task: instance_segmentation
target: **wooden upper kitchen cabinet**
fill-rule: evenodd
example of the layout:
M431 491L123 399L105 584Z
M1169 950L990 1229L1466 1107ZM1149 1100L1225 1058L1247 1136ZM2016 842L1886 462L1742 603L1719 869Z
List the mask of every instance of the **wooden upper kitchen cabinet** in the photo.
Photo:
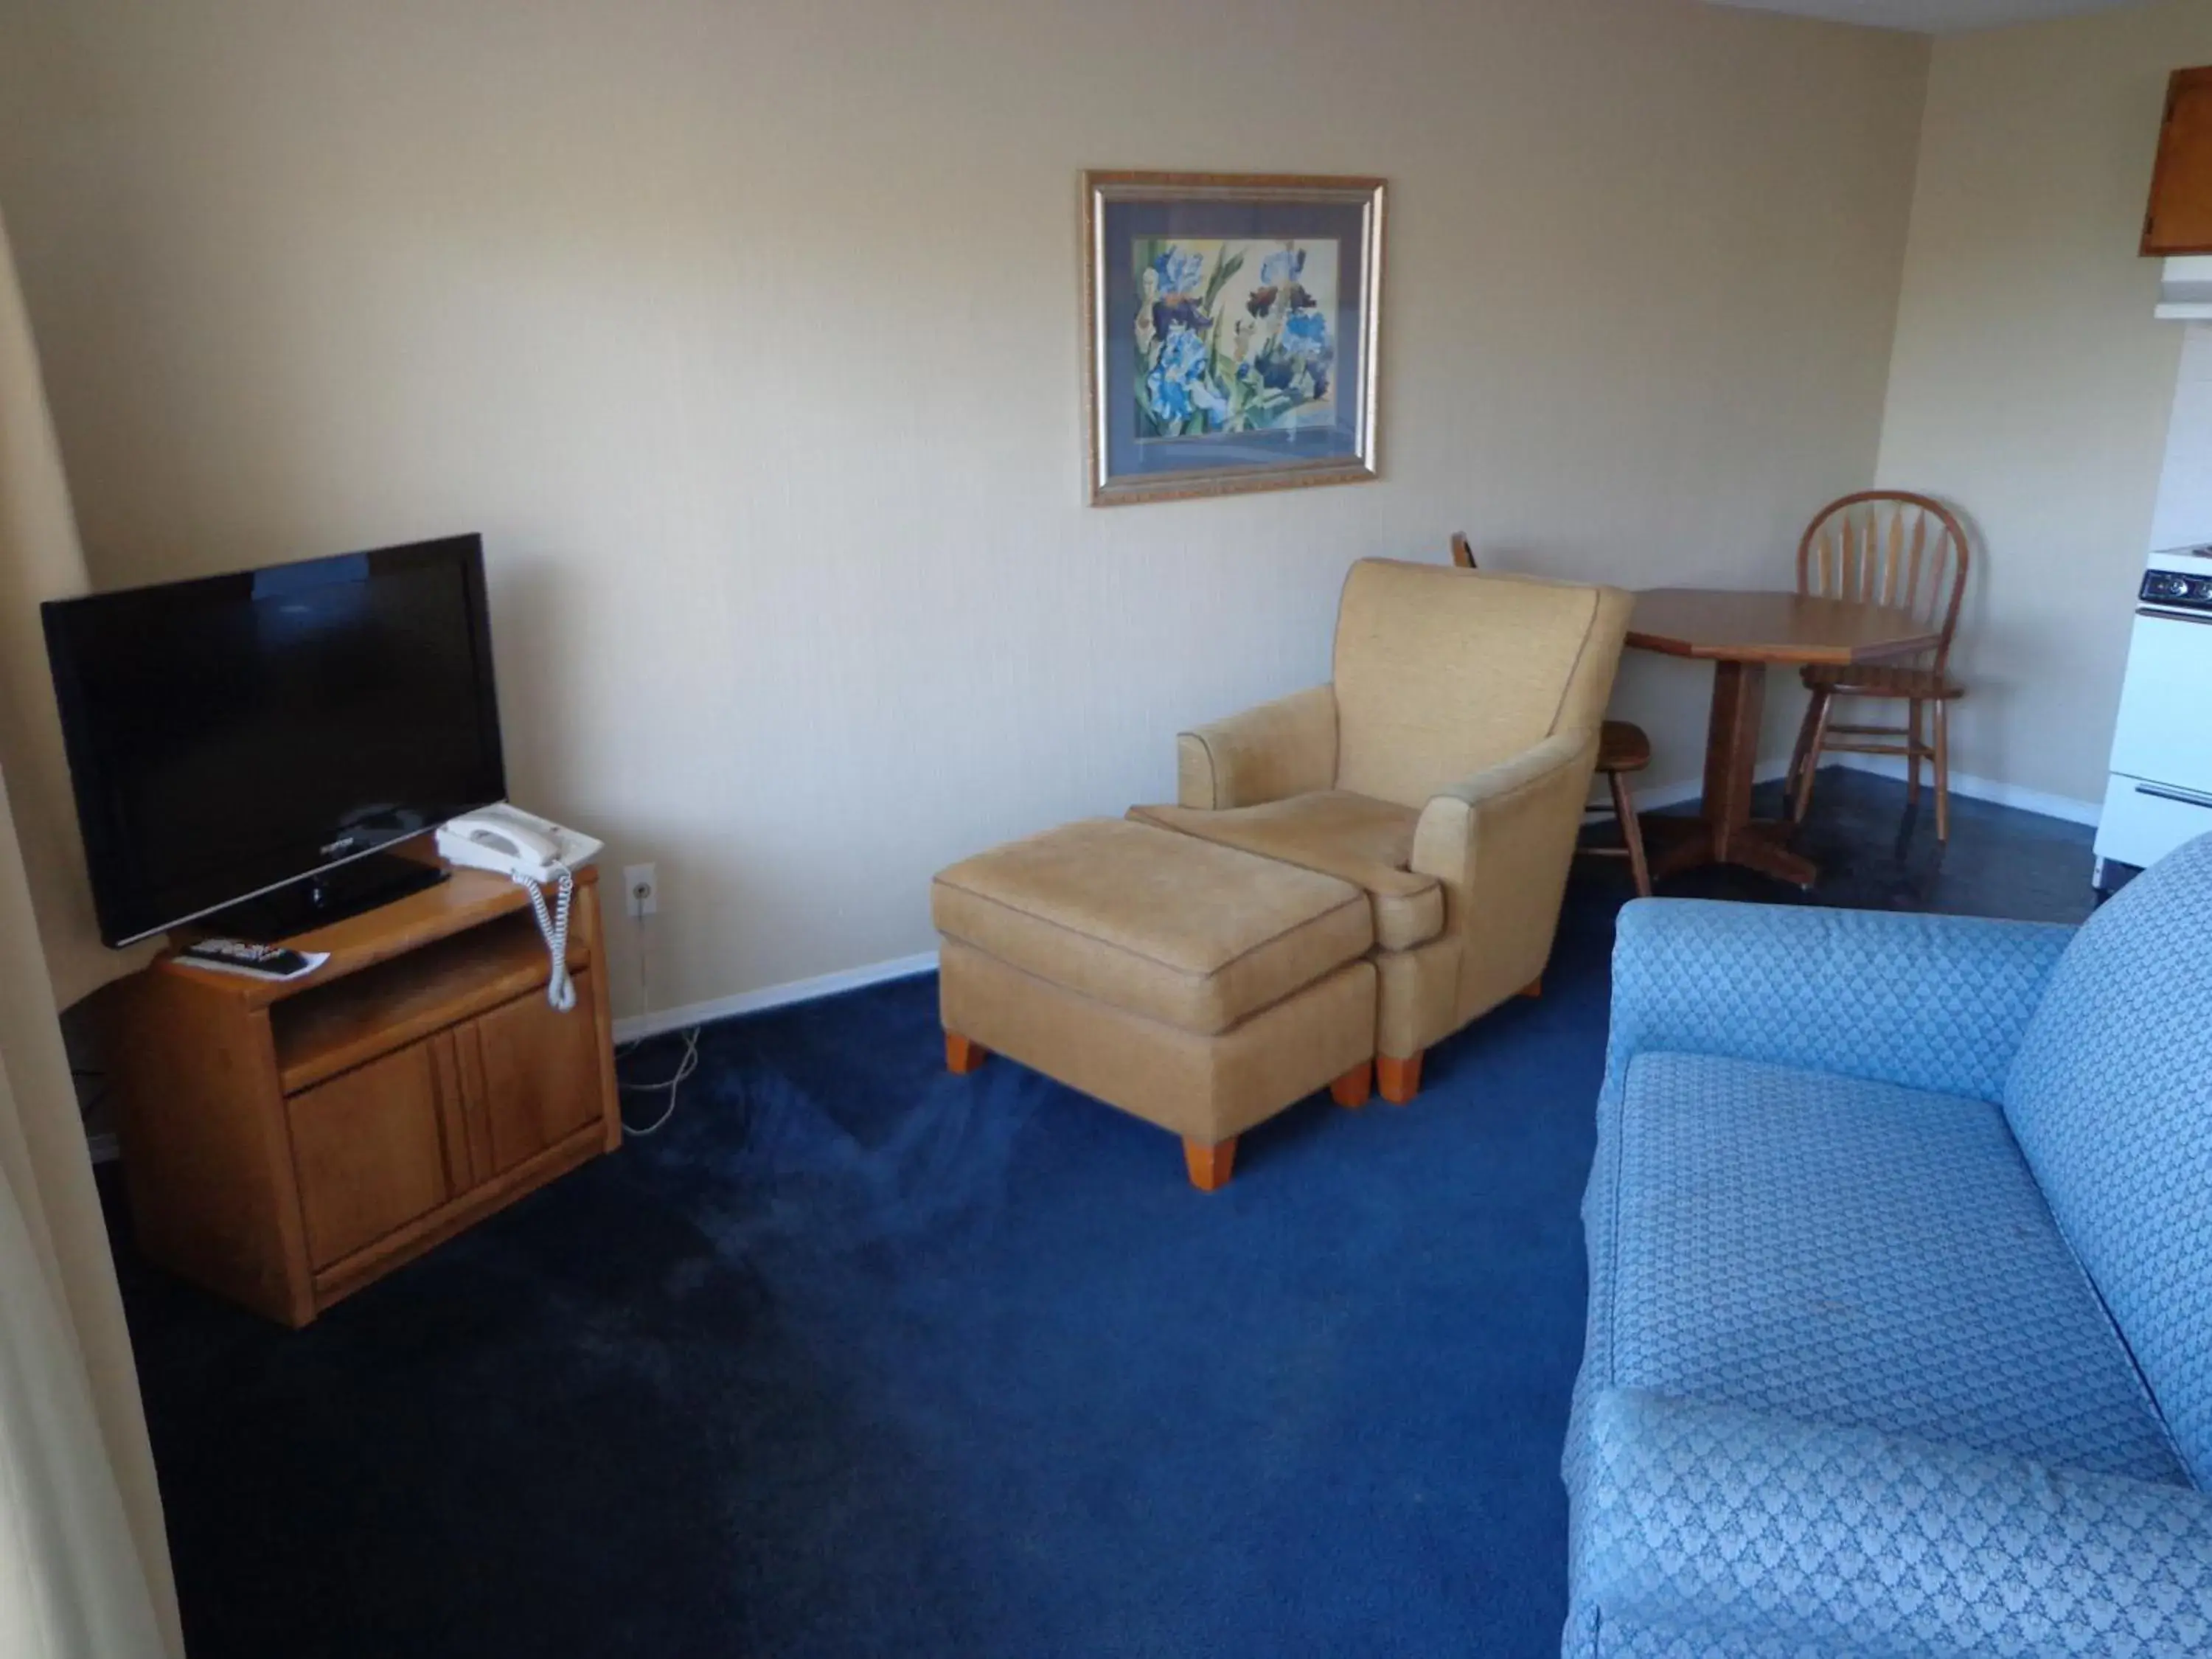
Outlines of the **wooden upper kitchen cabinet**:
M2212 66L2179 70L2171 77L2141 249L2143 256L2212 255Z

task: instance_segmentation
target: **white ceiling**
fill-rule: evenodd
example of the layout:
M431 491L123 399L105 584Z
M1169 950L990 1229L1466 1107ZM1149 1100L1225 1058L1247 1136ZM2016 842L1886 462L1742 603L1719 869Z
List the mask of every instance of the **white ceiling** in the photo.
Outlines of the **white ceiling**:
M1717 0L1720 3L1883 27L1941 34L1957 33L2114 8L2134 0Z

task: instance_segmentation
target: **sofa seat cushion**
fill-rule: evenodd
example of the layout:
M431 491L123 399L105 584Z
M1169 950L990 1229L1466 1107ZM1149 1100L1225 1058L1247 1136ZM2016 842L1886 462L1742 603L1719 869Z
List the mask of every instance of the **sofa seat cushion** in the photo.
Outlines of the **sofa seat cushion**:
M2057 1228L1997 1107L1978 1101L1764 1064L1699 1055L1647 1052L1631 1063L1619 1110L1610 1383L1830 1425L1903 1433L2098 1472L2186 1485L2188 1478L2122 1344Z
M1167 805L1134 807L1131 819L1258 854L1349 882L1365 891L1372 905L1376 942L1388 950L1407 950L1442 933L1444 922L1443 893L1437 878L1413 873L1409 867L1419 811L1344 790L1305 793L1255 806L1214 811Z
M1138 1014L1201 1034L1218 1033L1363 956L1373 942L1369 905L1354 884L1234 849L1123 820L1091 820L1066 825L996 848L940 872L932 887L932 915L939 932L1034 976Z
M1591 1445L1577 1498L1569 1654L1717 1659L1821 1656L2011 1656L2013 1659L2172 1659L2204 1653L2212 1634L2212 1498L2191 1488L2060 1467L1868 1429L1846 1429L1622 1389L1595 1396L1583 1415Z

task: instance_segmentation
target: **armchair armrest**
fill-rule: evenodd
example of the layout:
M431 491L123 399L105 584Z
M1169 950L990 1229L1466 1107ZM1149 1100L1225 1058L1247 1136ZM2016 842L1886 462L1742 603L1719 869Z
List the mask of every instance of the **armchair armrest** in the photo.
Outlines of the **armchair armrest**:
M1586 1424L1590 1440L1574 1519L1574 1622L1668 1634L1690 1651L2096 1654L2113 1659L2203 1651L2212 1637L2212 1498L2191 1488L2080 1471L1867 1430L1825 1427L1754 1412L1629 1390L1608 1390L1592 1400Z
M1437 832L1436 845L1448 845L1450 826L1464 816L1457 808L1471 813L1504 804L1546 784L1571 769L1583 749L1595 747L1595 732L1571 731L1551 734L1529 749L1437 793L1423 811L1421 826ZM1420 831L1417 829L1415 857L1419 858Z
M1220 810L1257 805L1334 786L1337 755L1337 711L1333 687L1325 684L1296 693L1178 735L1178 805L1187 808Z
M1417 824L1410 864L1415 872L1435 877L1462 902L1470 897L1477 884L1499 893L1510 890L1519 877L1511 866L1540 852L1565 875L1597 748L1597 732L1592 729L1555 732L1523 752L1438 793L1424 807Z
M1444 933L1460 941L1456 968L1436 993L1443 1000L1422 1023L1431 1040L1504 999L1540 975L1551 948L1596 750L1598 731L1594 727L1553 733L1532 747L1431 797L1416 823L1410 864L1413 872L1438 879L1445 896Z
M1960 917L1655 898L1631 902L1618 919L1613 963L1612 1010L1604 1098L1618 1100L1629 1063L1638 1051L1667 1050L1737 1057L1996 1101L2046 980L2075 930L2069 927Z

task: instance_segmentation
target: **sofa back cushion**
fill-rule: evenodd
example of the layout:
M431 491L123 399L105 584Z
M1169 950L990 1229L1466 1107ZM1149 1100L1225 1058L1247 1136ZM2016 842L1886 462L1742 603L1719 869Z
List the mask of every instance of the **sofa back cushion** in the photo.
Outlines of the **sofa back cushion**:
M1437 792L1528 750L1565 725L1595 725L1610 685L1620 643L1594 641L1607 590L1407 562L1364 559L1352 566L1341 599L1333 666L1339 737L1337 787L1419 809Z
M2212 835L2184 847L2132 882L2084 925L2056 967L2008 1076L2004 1105L2008 1121L2061 1229L2104 1298L2199 1486L2212 1486Z

